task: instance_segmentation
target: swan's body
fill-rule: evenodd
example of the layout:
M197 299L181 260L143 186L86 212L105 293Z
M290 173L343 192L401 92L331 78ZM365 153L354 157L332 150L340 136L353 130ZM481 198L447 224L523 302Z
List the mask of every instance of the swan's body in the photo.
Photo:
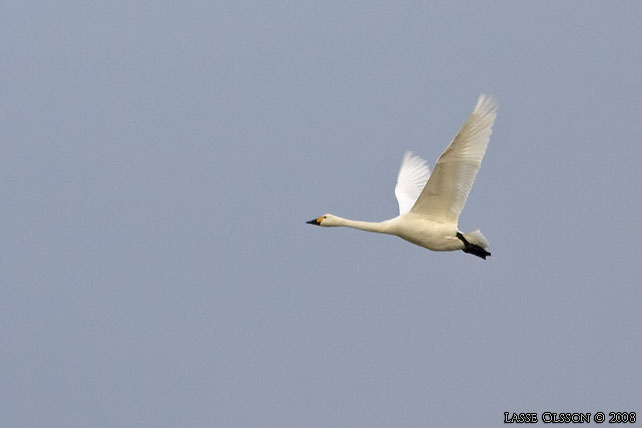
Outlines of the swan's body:
M395 192L399 206L400 216L381 222L352 221L328 213L307 223L328 227L343 226L373 232L391 234L417 245L435 251L451 251L462 250L482 258L489 256L488 243L479 230L464 234L458 230L458 220L486 151L496 113L497 106L492 98L481 95L473 112L454 139L439 158L431 175L424 160L407 151L404 156L398 177Z

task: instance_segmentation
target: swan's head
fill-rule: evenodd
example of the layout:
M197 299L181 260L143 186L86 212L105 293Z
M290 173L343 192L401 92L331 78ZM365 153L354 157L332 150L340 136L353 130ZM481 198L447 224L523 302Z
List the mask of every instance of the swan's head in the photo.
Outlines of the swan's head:
M309 224L327 227L338 226L339 224L338 219L339 218L331 214L326 214L324 215L314 219L307 222L305 223Z

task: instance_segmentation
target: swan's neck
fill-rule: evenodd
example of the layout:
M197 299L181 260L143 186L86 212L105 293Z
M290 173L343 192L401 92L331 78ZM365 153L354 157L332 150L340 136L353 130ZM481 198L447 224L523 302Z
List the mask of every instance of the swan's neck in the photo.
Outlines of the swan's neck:
M373 222L352 220L343 218L337 217L337 226L349 227L362 230L371 232L384 233L391 233L390 228L390 221L388 220L381 222Z

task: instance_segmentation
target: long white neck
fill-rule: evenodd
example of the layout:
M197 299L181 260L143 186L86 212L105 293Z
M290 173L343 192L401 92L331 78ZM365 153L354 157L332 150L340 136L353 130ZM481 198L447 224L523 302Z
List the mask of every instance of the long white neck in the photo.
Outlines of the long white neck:
M340 226L349 227L366 231L380 233L391 233L390 228L390 221L388 220L381 222L373 222L352 220L339 217L336 217L336 226Z

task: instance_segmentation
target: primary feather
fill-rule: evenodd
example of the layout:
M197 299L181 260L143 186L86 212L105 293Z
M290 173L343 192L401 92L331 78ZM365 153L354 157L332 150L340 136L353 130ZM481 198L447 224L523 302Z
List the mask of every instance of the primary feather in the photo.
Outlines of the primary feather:
M399 207L399 215L409 212L417 200L430 176L430 171L425 160L415 155L408 150L403 157L395 188L395 195L397 199Z

